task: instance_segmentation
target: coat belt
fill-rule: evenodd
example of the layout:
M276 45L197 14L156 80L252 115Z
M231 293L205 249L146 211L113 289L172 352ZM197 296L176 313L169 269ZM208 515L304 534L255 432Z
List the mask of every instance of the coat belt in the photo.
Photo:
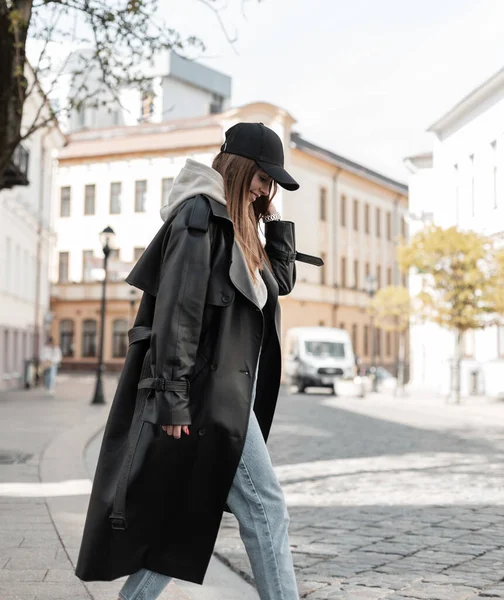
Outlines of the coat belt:
M324 263L322 259L318 257L298 252L289 252L281 250L274 248L276 249L270 249L269 252L270 257L272 257L289 262L293 262L295 261L302 262L316 266L322 266Z
M175 381L169 380L162 378L145 378L140 381L138 385L138 389L153 389L157 391L169 391L180 392L189 394L190 389L190 385L188 381Z

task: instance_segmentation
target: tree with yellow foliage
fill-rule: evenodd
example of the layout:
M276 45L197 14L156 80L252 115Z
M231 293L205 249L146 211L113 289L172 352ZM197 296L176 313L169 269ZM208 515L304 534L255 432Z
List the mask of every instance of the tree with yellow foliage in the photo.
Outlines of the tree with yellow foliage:
M406 246L399 247L398 260L402 270L406 272L412 269L421 277L422 288L417 297L421 313L423 317L455 332L455 347L451 385L451 394L456 403L460 402L460 380L463 336L467 331L480 329L496 322L499 311L498 298L504 283L503 270L499 266L498 256L492 239L472 231L462 231L455 227L444 229L438 226L432 225L417 233Z
M402 286L388 286L378 291L370 303L368 310L375 320L381 329L399 333L398 364L398 371L397 376L398 388L402 393L404 390L404 376L406 336L413 311L411 298L408 289Z

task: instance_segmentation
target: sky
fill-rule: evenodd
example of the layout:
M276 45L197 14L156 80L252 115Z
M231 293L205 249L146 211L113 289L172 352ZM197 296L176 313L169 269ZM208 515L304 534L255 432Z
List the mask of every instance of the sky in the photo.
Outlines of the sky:
M160 15L168 25L187 35L198 35L208 48L197 60L231 76L233 81L232 106L266 100L285 109L296 119L295 130L310 141L402 181L407 181L408 173L403 163L404 157L431 149L432 140L426 129L466 95L504 66L504 0L275 0L217 0L214 4L223 8L220 14L230 37L238 36L234 45L228 42L214 13L202 0L160 0Z

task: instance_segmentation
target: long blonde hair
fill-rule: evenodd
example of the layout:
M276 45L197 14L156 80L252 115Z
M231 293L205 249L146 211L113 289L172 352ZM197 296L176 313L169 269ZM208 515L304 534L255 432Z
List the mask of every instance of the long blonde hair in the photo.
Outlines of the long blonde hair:
M222 175L224 182L224 191L229 215L233 223L235 236L243 251L247 265L253 279L255 281L257 269L262 270L264 261L272 267L259 237L258 228L259 219L265 215L277 191L277 184L273 180L270 190L269 196L262 196L252 203L249 201L250 185L255 174L259 169L258 165L253 160L237 155L221 152L214 159L212 167Z

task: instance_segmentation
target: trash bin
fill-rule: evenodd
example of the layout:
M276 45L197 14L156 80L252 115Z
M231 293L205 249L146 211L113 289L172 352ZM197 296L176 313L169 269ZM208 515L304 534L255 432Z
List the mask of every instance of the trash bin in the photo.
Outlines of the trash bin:
M25 389L28 389L34 385L35 373L35 367L33 359L27 359L24 363L24 376L23 381Z

